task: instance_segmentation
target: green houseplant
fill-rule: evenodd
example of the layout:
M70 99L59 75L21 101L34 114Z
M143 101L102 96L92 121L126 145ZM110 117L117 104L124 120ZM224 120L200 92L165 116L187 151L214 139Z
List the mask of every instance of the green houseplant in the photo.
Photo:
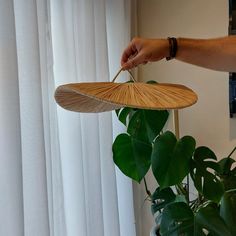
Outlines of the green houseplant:
M168 118L169 113L165 110L159 111L135 109L126 107L116 111L118 118L127 128L127 132L118 135L113 144L113 158L115 163L124 174L139 183L143 180L145 184L147 196L151 203L151 210L158 228L155 235L175 236L173 235L190 236L202 236L206 235L213 236L231 236L236 235L236 167L232 168L235 162L231 157L234 150L229 154L229 156L218 161L216 156L212 150L204 146L196 147L196 142L194 138L190 136L185 136L177 140L176 136L170 131L163 132L163 128ZM149 192L145 178L150 167L157 183L157 188L153 193ZM190 198L189 182L190 177L196 190L196 196Z

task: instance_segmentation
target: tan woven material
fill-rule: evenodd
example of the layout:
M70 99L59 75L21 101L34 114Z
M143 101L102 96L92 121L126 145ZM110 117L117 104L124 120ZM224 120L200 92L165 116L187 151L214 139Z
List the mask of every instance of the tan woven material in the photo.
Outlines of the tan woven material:
M55 94L55 99L59 105L68 110L79 112L94 113L108 111L124 107L128 107L154 110L171 109L178 109L190 106L197 102L197 95L190 89L182 85L170 84L149 84L137 82L133 83L96 82L91 83L85 83L67 84L57 87Z

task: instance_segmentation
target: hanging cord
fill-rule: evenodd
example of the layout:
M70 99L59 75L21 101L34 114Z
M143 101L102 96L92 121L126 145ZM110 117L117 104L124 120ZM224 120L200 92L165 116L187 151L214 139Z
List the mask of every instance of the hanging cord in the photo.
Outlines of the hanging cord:
M112 82L114 82L119 75L123 70L122 67L117 73L113 79ZM137 82L132 74L128 69L127 71L130 75L131 79L135 82Z

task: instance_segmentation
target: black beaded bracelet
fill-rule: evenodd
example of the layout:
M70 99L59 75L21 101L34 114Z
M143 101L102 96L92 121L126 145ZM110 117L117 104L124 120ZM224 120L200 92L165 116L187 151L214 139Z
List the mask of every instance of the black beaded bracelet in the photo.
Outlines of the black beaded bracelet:
M167 61L172 59L176 57L177 52L178 48L177 39L173 37L168 37L169 47L169 56L167 57L166 58Z

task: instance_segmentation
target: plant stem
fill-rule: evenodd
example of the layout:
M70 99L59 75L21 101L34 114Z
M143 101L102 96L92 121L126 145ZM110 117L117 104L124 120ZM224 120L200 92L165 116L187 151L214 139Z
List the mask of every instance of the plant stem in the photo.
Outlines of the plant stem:
M234 152L235 152L236 148L235 146L234 148L228 156L229 159Z
M147 184L145 177L144 178L145 189L147 194L151 199L151 193L148 189Z
M189 185L190 187L189 175L187 175L187 191L186 196L188 204L190 200L189 192L191 191L189 191L190 189Z
M182 185L182 183L175 185L176 189L178 194L186 195L186 192Z

